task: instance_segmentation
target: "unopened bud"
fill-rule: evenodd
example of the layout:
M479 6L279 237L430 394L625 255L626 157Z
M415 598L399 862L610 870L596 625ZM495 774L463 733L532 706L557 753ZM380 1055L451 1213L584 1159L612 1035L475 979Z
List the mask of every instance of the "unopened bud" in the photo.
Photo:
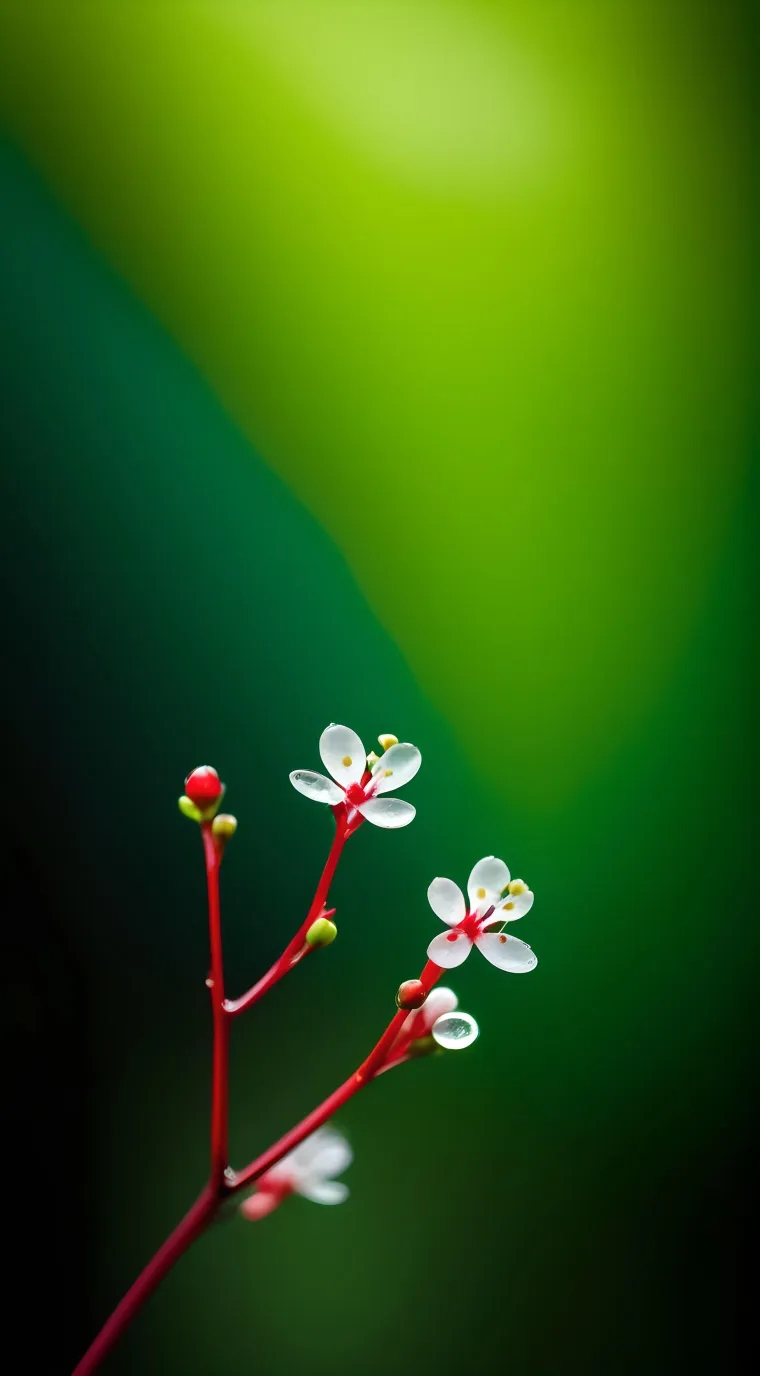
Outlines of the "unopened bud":
M183 795L178 800L178 806L183 815L199 823L202 819L202 814L189 797Z
M383 734L378 737L379 743L384 751L397 744L398 744L398 739L395 735L389 734Z
M396 1003L399 1009L408 1010L416 1010L423 1006L427 996L427 992L419 979L404 981L399 987L396 996Z
M204 765L197 768L191 772L185 781L185 793L192 803L206 816L211 815L220 802L224 792L224 786L221 782L217 772L213 767Z
M315 920L308 929L305 938L307 944L311 947L322 947L327 946L333 942L337 935L337 926L327 918L322 917Z
M434 1053L440 1050L432 1035L427 1035L411 1042L408 1048L407 1055L411 1058L417 1058L426 1056Z
M379 761L380 757L376 754L377 753L373 751L368 754L367 759L367 766L370 772Z
M212 832L215 837L224 842L228 841L236 832L238 823L236 818L229 814L218 814L214 819L212 826Z

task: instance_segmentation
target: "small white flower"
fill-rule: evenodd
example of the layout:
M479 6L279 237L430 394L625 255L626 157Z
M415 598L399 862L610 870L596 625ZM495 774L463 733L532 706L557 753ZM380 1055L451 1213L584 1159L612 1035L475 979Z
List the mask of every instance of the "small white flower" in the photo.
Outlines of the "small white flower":
M353 1160L353 1153L346 1139L336 1129L324 1127L315 1132L261 1177L257 1183L257 1191L244 1200L239 1210L247 1219L258 1220L271 1212L290 1194L297 1193L314 1202L325 1204L339 1204L351 1193L345 1184L332 1178L346 1170Z
M348 727L332 724L321 735L319 745L320 756L331 777L307 770L295 770L289 776L294 787L308 798L333 806L345 804L347 825L353 828L360 816L374 824L387 829L404 827L414 818L416 810L411 804L393 797L379 796L410 781L420 768L421 756L417 748L407 743L393 743L368 771L368 759L363 745L357 734Z
M512 972L527 972L535 968L538 960L529 945L502 931L487 931L498 923L500 927L527 914L533 903L534 895L521 880L510 881L510 872L502 860L489 856L479 861L472 870L468 883L468 906L461 891L453 881L439 877L433 880L428 889L428 899L435 914L453 930L433 938L427 950L428 958L442 968L453 968L463 963L474 944L490 962L499 968Z

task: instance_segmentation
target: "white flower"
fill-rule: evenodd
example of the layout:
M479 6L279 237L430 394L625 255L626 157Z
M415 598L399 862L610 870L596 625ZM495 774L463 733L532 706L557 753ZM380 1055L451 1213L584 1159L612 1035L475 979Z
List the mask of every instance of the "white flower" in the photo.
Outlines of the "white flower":
M260 1219L270 1213L290 1194L297 1193L308 1199L321 1204L339 1204L349 1196L349 1189L345 1184L332 1178L346 1170L353 1160L353 1153L346 1139L333 1128L324 1127L317 1130L261 1177L257 1183L257 1191L243 1201L239 1209L245 1217L252 1220Z
M433 880L428 889L428 899L435 914L453 930L434 938L427 950L428 958L443 969L455 968L466 959L474 944L491 963L509 972L527 972L535 968L538 960L529 945L504 932L486 930L498 923L500 927L527 914L533 903L534 895L521 880L510 881L510 872L502 860L489 856L479 861L472 870L468 883L468 906L461 891L453 881L439 877Z
M358 824L359 816L383 828L400 828L411 822L417 812L412 805L396 798L378 796L404 784L414 777L420 767L421 755L417 748L407 743L396 743L390 746L369 771L367 754L358 735L348 727L332 724L321 735L319 745L320 757L332 778L307 770L295 770L290 775L291 784L300 792L311 799L334 806L341 804L346 806L348 827Z

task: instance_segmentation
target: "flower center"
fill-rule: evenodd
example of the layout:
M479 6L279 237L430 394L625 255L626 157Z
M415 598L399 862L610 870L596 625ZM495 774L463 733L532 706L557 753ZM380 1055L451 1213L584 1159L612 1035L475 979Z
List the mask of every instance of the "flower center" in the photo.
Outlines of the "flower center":
M478 912L468 912L460 925L460 929L473 941L481 934L481 918Z
M356 782L349 785L346 791L346 798L349 804L355 807L363 803L366 799L365 790L361 784Z

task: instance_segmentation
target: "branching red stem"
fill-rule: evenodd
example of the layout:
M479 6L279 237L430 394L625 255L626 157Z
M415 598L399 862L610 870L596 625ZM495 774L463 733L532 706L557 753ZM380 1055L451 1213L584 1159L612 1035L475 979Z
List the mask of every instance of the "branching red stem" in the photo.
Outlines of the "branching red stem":
M319 1127L378 1074L408 1014L403 1009L396 1013L373 1050L356 1071L312 1112L239 1173L228 1169L228 1118L229 1034L231 1019L258 1001L310 948L305 943L306 932L323 909L347 834L342 818L336 815L336 832L314 898L304 923L270 971L237 1000L225 1000L219 881L222 850L214 836L211 822L201 823L207 881L211 966L209 979L213 1025L213 1046L210 1178L201 1195L131 1286L75 1369L73 1376L92 1376L173 1265L213 1221L224 1199L251 1185ZM442 972L430 960L420 978L428 993ZM405 1058L406 1047L397 1046L394 1063Z
M282 954L266 974L238 999L225 1001L225 1011L232 1017L238 1016L256 1003L281 979L290 971L295 961L303 952L306 934L312 924L319 916L325 904L331 883L346 840L346 832L342 817L336 817L336 829L326 862L306 918Z

